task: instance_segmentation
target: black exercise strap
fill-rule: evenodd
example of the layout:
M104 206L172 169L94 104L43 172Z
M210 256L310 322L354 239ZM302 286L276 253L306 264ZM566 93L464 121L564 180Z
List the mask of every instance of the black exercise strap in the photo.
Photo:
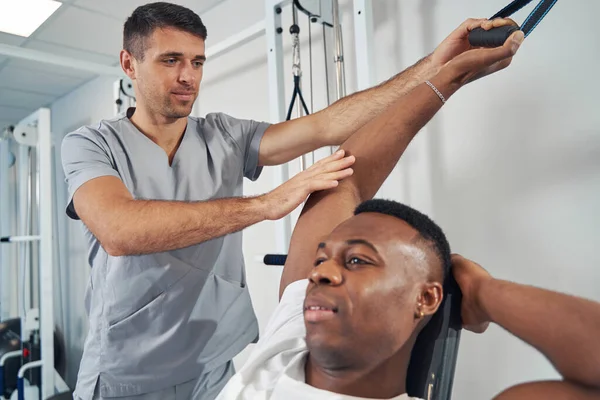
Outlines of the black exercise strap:
M302 72L300 66L300 45L299 38L300 28L297 24L295 13L294 14L294 20L293 24L290 28L290 33L293 39L292 54L293 52L293 65L292 70L294 78L294 88L292 98L288 110L286 121L291 119L293 108L297 97L299 97L302 106L306 115L309 115L310 113L304 99L300 85ZM295 10L297 6L295 1L292 6Z
M548 13L558 0L541 0L523 23L521 27L515 26L505 26L491 29L487 31L481 28L477 28L470 32L469 37L469 41L472 46L481 47L495 47L502 46L508 37L516 31L522 30L526 38ZM498 18L507 18L533 1L531 0L515 0L490 18L490 20Z
M294 90L291 102L288 109L288 112L286 117L286 121L290 121L295 102L297 97L299 97L305 113L308 115L310 114L301 91L300 86L300 76L294 76Z

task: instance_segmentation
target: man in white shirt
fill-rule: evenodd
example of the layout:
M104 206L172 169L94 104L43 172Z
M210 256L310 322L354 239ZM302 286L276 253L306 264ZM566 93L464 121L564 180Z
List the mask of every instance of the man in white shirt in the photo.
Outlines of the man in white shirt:
M219 400L248 399L323 400L378 399L410 400L406 390L406 377L412 349L418 335L442 302L444 277L452 272L463 293L462 314L464 328L482 333L490 322L495 322L541 351L564 377L565 381L529 383L510 388L497 396L498 400L535 399L598 399L600 395L600 347L596 344L600 333L600 304L586 300L493 278L480 266L457 255L451 256L450 248L441 229L426 216L407 206L391 201L371 200L413 138L456 90L499 63L506 66L524 38L517 32L500 48L470 50L453 59L432 79L416 87L373 121L356 132L342 146L342 150L355 158L353 175L331 190L313 193L308 200L294 231L280 287L281 301L248 361L220 393ZM310 168L317 170L327 164L321 162Z

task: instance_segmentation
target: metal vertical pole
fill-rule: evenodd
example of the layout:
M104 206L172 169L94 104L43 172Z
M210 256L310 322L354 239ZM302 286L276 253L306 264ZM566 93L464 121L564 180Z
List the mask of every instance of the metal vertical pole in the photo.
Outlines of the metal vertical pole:
M355 42L355 47L357 75L357 91L364 90L372 86L373 79L372 74L372 69L370 65L373 59L373 48L372 50L373 36L372 0L354 0Z
M9 133L0 133L0 173L0 236L9 235L11 228L11 221L14 215L9 208L12 204L9 197L10 189L10 175L9 171L12 163L13 157L10 151ZM11 287L14 287L10 254L10 247L6 246L0 246L0 320L7 319L10 315L10 310L9 305L12 298Z
M18 192L17 197L18 219L18 235L25 236L31 234L30 224L31 206L31 164L30 159L32 150L28 145L22 144L18 148L18 165L17 184ZM18 308L22 323L21 336L22 341L29 340L27 329L24 328L27 314L31 307L31 284L30 286L31 263L30 258L31 246L30 242L25 241L18 244Z
M47 398L54 394L54 382L55 378L54 367L54 311L53 278L54 273L53 262L54 258L53 233L53 222L52 167L51 115L49 108L41 108L38 112L38 148L40 171L40 193L41 197L40 206L40 269L39 279L40 287L40 320L42 371L42 398Z
M343 50L342 32L339 13L339 4L338 0L332 0L332 16L334 40L334 57L336 82L336 97L334 101L336 101L346 96L345 77L345 72ZM330 146L330 151L332 155L336 150L335 146Z
M275 123L284 121L286 116L285 103L284 68L284 56L282 38L282 24L281 17L282 7L285 2L269 0L265 0L266 11L265 18L265 29L267 41L269 92L270 116L271 122ZM289 215L276 222L276 252L283 254L287 253L291 235L291 220ZM274 168L275 172L273 182L275 187L279 186L289 179L289 169L287 163Z
M335 43L335 56L337 87L337 100L338 100L346 96L345 77L345 72L343 50L343 43L341 26L339 14L339 4L338 0L332 0L333 14L333 24Z

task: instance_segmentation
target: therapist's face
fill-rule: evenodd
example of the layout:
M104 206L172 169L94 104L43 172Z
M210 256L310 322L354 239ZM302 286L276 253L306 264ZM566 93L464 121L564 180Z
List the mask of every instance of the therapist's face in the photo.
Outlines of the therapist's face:
M338 226L319 247L316 257L315 266L311 273L304 306L304 316L307 334L306 338L311 360L322 367L332 369L373 367L396 355L407 362L417 334L424 324L426 318L437 310L442 299L441 277L436 275L440 262L429 245L414 228L398 218L378 213L364 213L355 216ZM424 311L425 318L419 317L419 311Z
M124 50L121 55L121 61L124 68L133 81L136 94L136 102L138 107L145 107L151 112L167 118L185 118L191 113L193 105L197 97L203 74L203 67L205 60L205 43L203 39L189 33L173 28L157 28L144 42L143 59L136 58Z

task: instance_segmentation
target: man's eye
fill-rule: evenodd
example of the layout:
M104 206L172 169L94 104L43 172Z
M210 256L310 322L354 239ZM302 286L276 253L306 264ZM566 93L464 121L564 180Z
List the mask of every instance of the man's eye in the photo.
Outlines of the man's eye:
M314 262L314 265L315 267L321 264L327 260L323 258L320 258L318 259Z
M203 66L203 62L195 62L193 63L194 67L198 68L202 66Z
M165 62L165 63L170 64L174 64L176 61L176 59L172 59L174 58L170 59L166 59Z
M347 263L351 265L362 265L367 264L367 262L357 257L353 257L349 258Z

